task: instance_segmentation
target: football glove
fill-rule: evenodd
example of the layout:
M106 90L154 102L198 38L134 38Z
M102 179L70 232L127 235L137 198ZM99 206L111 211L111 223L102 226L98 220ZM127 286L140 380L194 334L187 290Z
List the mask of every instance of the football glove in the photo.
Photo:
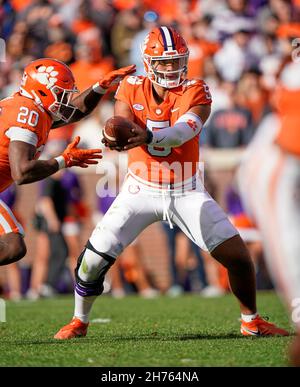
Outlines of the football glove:
M97 159L101 159L102 157L101 152L103 151L100 149L83 149L77 148L78 143L79 145L80 138L78 135L73 141L73 142L69 144L62 154L65 162L65 167L68 168L74 166L78 166L82 168L87 168L89 165L98 163Z
M98 82L94 85L93 86L93 90L98 93L100 94L104 94L109 87L116 85L127 75L134 73L136 70L136 65L129 65L131 66L124 67L117 70L112 71L107 74Z

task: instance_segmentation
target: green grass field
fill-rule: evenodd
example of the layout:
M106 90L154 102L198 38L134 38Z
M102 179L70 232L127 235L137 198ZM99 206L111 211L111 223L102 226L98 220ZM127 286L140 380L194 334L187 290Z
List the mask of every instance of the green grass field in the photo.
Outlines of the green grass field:
M109 319L92 323L87 337L58 343L53 336L59 328L70 320L73 310L73 300L72 296L34 302L24 301L17 303L7 302L7 323L0 323L0 366L104 366L108 367L127 366L171 366L175 367L226 366L288 366L286 351L292 337L258 338L245 338L239 332L239 311L236 301L232 295L211 299L205 299L195 295L188 295L177 298L160 297L153 300L146 300L132 295L120 300L113 299L106 295L98 299L94 306L91 319ZM271 321L293 332L286 311L277 297L272 292L258 293L258 303L260 314L269 316Z

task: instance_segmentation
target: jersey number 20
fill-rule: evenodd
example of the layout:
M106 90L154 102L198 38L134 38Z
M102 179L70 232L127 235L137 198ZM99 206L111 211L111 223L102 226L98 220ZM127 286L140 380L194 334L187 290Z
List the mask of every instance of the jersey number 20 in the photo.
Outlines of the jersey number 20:
M39 117L39 115L36 111L32 110L30 110L26 107L25 106L21 106L20 109L20 111L17 117L17 122L23 123L24 124L28 123L31 127L35 127L37 125Z

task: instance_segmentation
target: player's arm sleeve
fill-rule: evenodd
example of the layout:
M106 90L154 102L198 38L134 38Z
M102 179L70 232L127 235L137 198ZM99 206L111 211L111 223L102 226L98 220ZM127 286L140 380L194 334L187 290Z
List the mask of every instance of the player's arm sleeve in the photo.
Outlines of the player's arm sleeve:
M7 130L5 134L10 140L11 141L21 141L27 143L36 147L38 142L38 138L36 133L28 129L19 127L17 126L12 126Z
M203 124L201 119L196 113L188 112L183 115L175 122L174 126L169 127L156 131L152 132L152 138L148 144L153 146L168 147L179 147L184 143L190 140L199 134L202 128Z
M168 127L151 133L149 133L149 145L165 147L178 147L196 136L201 132L203 125L210 114L211 96L208 86L202 81L195 81L195 83L191 85L186 92L186 96L184 100L184 108L187 112L178 119L172 127Z

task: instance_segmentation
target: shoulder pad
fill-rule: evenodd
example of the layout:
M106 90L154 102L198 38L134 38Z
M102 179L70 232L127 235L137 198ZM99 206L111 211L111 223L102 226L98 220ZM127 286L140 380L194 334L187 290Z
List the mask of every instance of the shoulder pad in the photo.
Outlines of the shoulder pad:
M124 79L130 84L133 85L141 85L143 83L144 79L144 77L142 76L129 76Z
M204 81L200 79L188 79L190 80L185 80L183 83L183 87L185 90L188 89L192 87L203 86Z

